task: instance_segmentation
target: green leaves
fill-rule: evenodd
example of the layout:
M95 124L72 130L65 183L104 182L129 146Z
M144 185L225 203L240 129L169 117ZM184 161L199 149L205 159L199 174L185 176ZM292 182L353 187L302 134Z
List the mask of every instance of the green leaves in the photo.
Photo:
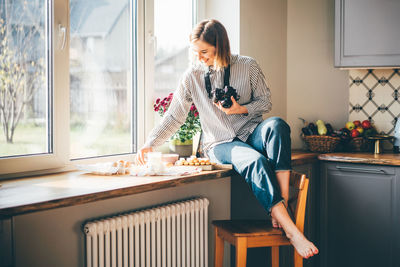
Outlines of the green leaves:
M171 140L180 140L182 143L188 140L192 140L197 133L201 131L201 128L199 114L195 105L192 104L189 112L185 122L175 134L171 138ZM163 116L169 107L173 97L173 93L170 94L162 100L159 97L156 101L154 105L154 111L159 113L161 117Z

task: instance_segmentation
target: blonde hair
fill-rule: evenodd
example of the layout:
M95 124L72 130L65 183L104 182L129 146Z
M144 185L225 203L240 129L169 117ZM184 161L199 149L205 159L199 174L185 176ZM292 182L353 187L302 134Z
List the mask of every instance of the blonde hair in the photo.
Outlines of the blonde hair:
M214 19L206 19L197 24L192 31L190 35L190 42L194 42L198 40L203 41L215 47L216 53L214 63L215 67L220 68L227 67L230 63L231 54L230 49L230 45L227 33L225 27L218 21Z

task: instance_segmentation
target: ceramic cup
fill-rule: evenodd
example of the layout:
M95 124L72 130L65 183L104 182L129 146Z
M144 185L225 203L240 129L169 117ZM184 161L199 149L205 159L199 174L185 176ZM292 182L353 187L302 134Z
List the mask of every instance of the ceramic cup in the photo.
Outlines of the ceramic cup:
M163 167L164 167L162 160L162 153L160 152L151 152L147 153L147 166L150 170L151 172L160 173L163 171Z

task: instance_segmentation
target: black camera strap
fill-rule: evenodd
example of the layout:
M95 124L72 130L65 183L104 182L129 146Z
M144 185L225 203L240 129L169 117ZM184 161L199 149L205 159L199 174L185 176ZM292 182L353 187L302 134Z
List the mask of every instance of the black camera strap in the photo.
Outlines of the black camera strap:
M212 98L212 90L210 78L210 71L208 71L205 75L205 82L206 90L208 94L209 98ZM230 75L230 64L225 68L224 69L224 87L222 88L225 88L225 86L231 86L229 85Z
M227 87L231 86L229 85L230 75L230 64L225 68L224 73L224 88Z

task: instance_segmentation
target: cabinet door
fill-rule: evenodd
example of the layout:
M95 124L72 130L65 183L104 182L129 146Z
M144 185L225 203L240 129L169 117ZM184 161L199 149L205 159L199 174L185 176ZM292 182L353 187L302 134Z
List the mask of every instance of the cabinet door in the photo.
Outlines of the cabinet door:
M13 254L12 239L12 222L11 218L0 218L0 267L9 267L13 266L12 258Z
M399 29L400 25L400 1L396 0L335 0L335 67L371 67L400 66L400 33Z
M395 263L395 234L398 226L396 222L394 208L396 204L396 181L395 168L370 165L346 164L329 163L324 165L322 171L322 217L321 232L323 244L321 249L323 261L321 266L331 266L352 267L356 266L371 267L381 266L390 267L400 266Z

